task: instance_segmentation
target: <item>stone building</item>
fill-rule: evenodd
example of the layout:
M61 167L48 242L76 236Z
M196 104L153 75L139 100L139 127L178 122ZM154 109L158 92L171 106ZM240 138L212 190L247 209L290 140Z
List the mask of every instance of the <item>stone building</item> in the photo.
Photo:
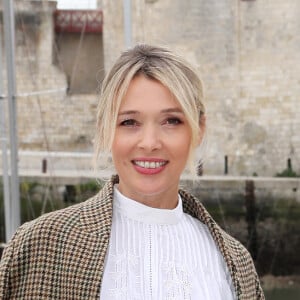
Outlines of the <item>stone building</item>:
M286 168L287 158L291 159L294 170L300 173L300 13L300 2L292 0L281 1L253 0L193 0L189 1L173 0L131 0L132 35L133 43L144 42L167 45L183 55L198 68L205 86L208 131L204 162L204 173L209 174L223 174L225 157L227 157L229 175L251 175L255 174L272 176ZM123 17L122 12L122 0L102 0L105 19L103 36L104 46L105 68L109 67L124 45Z
M204 174L223 175L225 170L232 175L250 175L272 176L286 168L286 161L290 158L294 170L300 174L300 63L300 2L292 0L233 0L193 0L189 1L173 0L131 0L132 44L144 42L168 46L180 53L198 68L204 82L207 113L207 134L204 152ZM59 151L91 152L97 101L97 85L114 60L125 47L124 34L123 0L98 0L99 8L104 13L103 33L65 32L55 32L54 16L56 5L55 1L27 1L15 0L16 22L16 56L19 144L21 149Z
M95 120L95 110L97 103L97 87L103 76L103 58L102 33L96 32L83 32L81 27L73 32L56 30L54 16L56 9L56 1L28 1L14 0L15 20L15 51L18 121L18 141L20 150L59 151L91 151ZM3 48L3 70L5 70L5 52ZM3 22L1 22L2 40L4 39ZM5 87L6 85L5 72L3 72Z

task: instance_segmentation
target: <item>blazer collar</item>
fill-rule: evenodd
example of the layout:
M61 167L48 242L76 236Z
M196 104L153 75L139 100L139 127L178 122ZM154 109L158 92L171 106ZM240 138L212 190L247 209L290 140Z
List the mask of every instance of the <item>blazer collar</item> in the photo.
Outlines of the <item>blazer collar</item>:
M225 239L226 236L228 236L214 220L199 200L189 193L181 189L180 188L179 193L183 200L183 210L187 213L196 218L206 225L208 228L222 255L228 267L232 280L238 298L239 300L242 294L242 289L239 278L237 270L237 266L234 260L230 251L230 247L228 243Z
M113 190L114 184L118 182L118 176L114 175L110 180L106 182L104 186L97 195L86 201L84 203L81 209L80 218L80 222L82 229L90 233L99 235L108 239L110 235L112 219L113 203Z

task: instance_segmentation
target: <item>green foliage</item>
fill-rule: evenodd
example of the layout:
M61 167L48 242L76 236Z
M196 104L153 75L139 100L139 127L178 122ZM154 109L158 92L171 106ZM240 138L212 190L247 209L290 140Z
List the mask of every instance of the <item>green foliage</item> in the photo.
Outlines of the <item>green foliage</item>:
M24 182L20 183L20 192L21 196L28 193L31 193L34 189L36 187L39 185L37 182Z
M300 177L300 174L297 174L293 169L292 164L292 160L289 158L287 161L287 168L285 169L281 172L276 174L276 177Z
M295 177L300 177L300 174L298 174L290 168L288 168L286 169L281 172L276 174L276 177L290 177L288 178Z
M290 222L299 222L300 210L300 205L296 200L288 199L283 199L275 201L270 201L270 199L261 199L260 204L258 208L258 217L260 221L263 221L267 219L272 219L277 223L282 221L282 220L287 223Z
M102 188L104 184L103 182L95 181L89 181L89 182L82 184L76 186L76 188L77 200L80 202L85 200L93 196Z
M89 181L89 182L82 184L81 184L77 186L79 191L82 192L95 192L100 191L98 190L102 188L102 183L94 181Z

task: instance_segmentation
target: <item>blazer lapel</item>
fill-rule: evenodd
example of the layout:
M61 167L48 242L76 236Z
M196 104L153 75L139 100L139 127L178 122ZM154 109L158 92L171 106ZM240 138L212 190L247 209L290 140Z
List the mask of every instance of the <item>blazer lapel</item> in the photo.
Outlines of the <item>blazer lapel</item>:
M84 202L83 206L81 207L80 220L81 231L84 236L86 250L84 256L86 263L92 262L93 266L89 266L90 274L92 280L88 283L90 287L92 298L100 299L100 290L104 269L105 257L108 250L112 221L113 201L113 188L116 177L106 183L99 193L92 198Z
M237 266L230 252L230 248L225 239L224 236L227 235L219 226L210 215L198 199L193 196L185 191L181 189L179 192L183 199L183 210L187 213L194 217L195 217L205 224L208 228L220 251L228 267L232 280L238 299L241 299L242 291L240 281L238 277L237 270Z
M81 211L80 216L80 222L83 229L84 230L90 233L98 235L105 238L109 238L111 227L112 218L113 202L113 189L114 181L108 181L100 191L99 193L92 198L86 201Z

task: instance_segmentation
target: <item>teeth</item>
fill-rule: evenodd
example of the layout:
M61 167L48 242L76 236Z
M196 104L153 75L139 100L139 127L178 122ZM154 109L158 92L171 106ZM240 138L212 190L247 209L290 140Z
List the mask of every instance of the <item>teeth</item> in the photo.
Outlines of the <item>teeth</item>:
M166 164L166 162L157 162L141 161L134 161L135 164L143 168L152 169L158 168Z

